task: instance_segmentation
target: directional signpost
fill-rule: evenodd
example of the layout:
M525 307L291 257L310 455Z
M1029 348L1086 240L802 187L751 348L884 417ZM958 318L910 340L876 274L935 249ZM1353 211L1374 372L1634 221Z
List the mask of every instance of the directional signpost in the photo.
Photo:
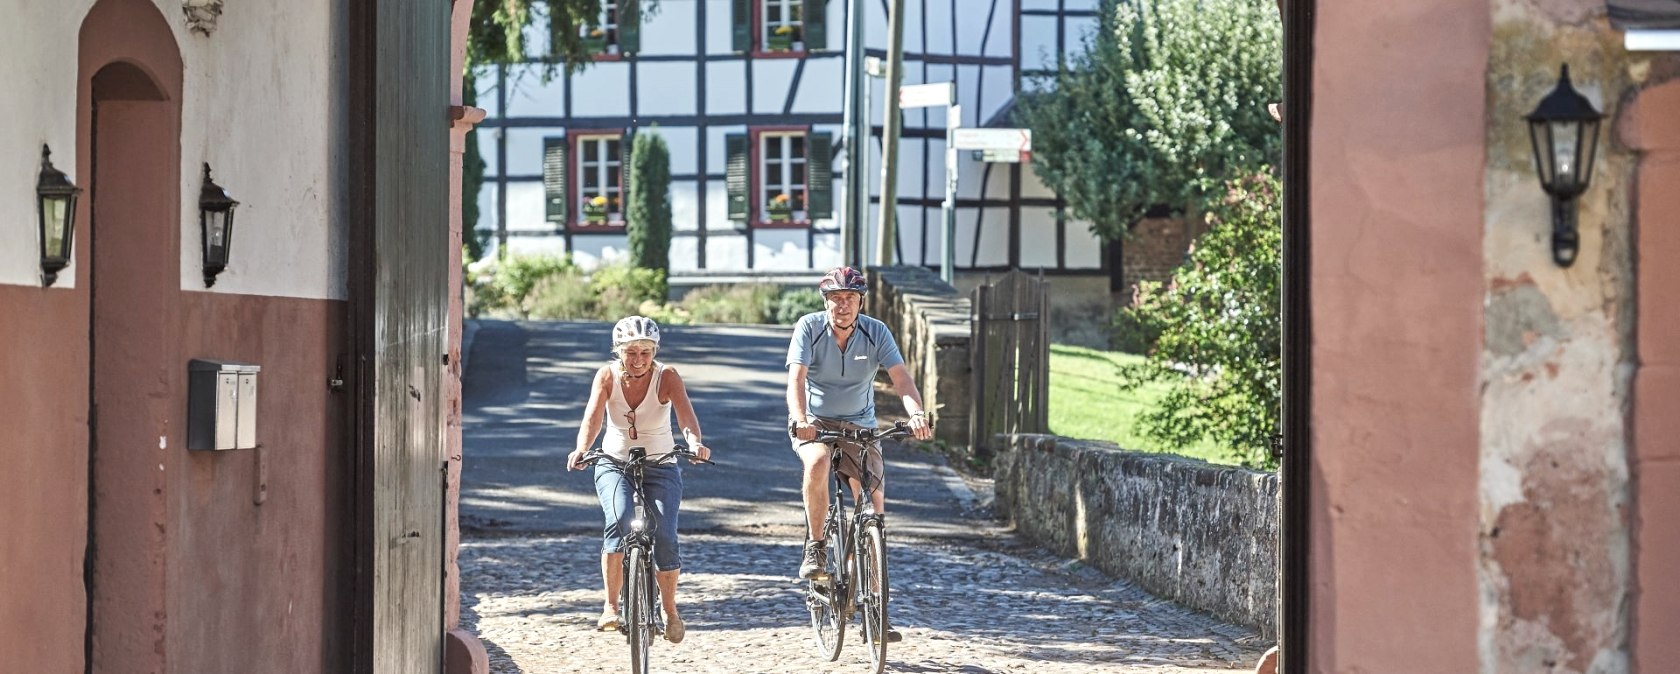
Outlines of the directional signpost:
M955 130L952 139L953 144L957 150L971 150L980 153L983 161L994 162L1024 162L1030 160L1031 148L1031 129L997 128L966 128Z

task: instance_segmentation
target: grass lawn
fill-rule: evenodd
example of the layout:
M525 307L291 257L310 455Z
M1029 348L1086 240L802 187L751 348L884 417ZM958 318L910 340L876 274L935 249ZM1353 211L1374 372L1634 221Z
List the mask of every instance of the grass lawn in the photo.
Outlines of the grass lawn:
M1135 390L1121 391L1117 366L1142 362L1142 356L1054 344L1050 348L1049 406L1048 415L1050 430L1053 434L1078 439L1106 440L1130 450L1172 453L1234 466L1236 461L1222 457L1217 446L1206 439L1189 447L1170 447L1143 435L1136 419L1165 395L1165 384L1154 383Z

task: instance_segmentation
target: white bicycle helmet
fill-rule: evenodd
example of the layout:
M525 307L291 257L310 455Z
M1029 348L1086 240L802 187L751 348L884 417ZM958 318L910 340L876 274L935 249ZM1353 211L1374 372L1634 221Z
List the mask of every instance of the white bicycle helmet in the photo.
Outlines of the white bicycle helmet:
M660 341L660 331L658 325L650 318L637 315L623 318L615 324L612 334L612 345L614 349L627 343L642 340L652 341L657 346Z

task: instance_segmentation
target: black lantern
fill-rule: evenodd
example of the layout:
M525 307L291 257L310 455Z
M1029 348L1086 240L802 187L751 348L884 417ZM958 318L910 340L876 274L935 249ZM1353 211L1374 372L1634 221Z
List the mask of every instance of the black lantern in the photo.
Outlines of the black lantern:
M1602 116L1592 103L1573 88L1569 79L1568 65L1564 63L1557 85L1527 117L1538 176L1544 189L1551 198L1553 215L1553 257L1558 266L1568 267L1574 262L1579 248L1579 236L1576 223L1577 205L1575 199L1588 188L1595 157L1597 134Z
M235 207L240 203L229 198L224 190L211 179L210 168L206 162L204 166L204 175L200 198L200 206L204 278L206 287L212 287L216 277L228 264Z
M41 170L38 179L37 189L40 244L40 260L44 286L51 286L56 280L57 273L70 264L73 246L74 208L81 189L72 184L65 174L54 168L50 161L50 149L43 145Z

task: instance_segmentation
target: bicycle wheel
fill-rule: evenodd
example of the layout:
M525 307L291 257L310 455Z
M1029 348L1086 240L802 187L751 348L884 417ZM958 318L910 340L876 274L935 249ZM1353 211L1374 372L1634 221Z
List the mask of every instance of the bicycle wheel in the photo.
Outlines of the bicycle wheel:
M632 546L626 553L626 571L625 575L626 599L624 603L622 619L627 629L631 655L632 673L647 674L649 670L649 646L653 636L652 632L651 597L648 590L652 580L649 576L644 549Z
M809 581L807 602L811 613L811 622L818 654L830 661L837 660L841 649L846 625L844 611L846 598L846 581L843 569L840 544L842 539L836 516L832 510L824 525L828 579Z
M883 532L878 524L871 522L863 527L856 544L859 576L856 580L862 612L863 636L873 671L879 674L885 670L887 644L886 631L888 626L887 611L889 586Z

